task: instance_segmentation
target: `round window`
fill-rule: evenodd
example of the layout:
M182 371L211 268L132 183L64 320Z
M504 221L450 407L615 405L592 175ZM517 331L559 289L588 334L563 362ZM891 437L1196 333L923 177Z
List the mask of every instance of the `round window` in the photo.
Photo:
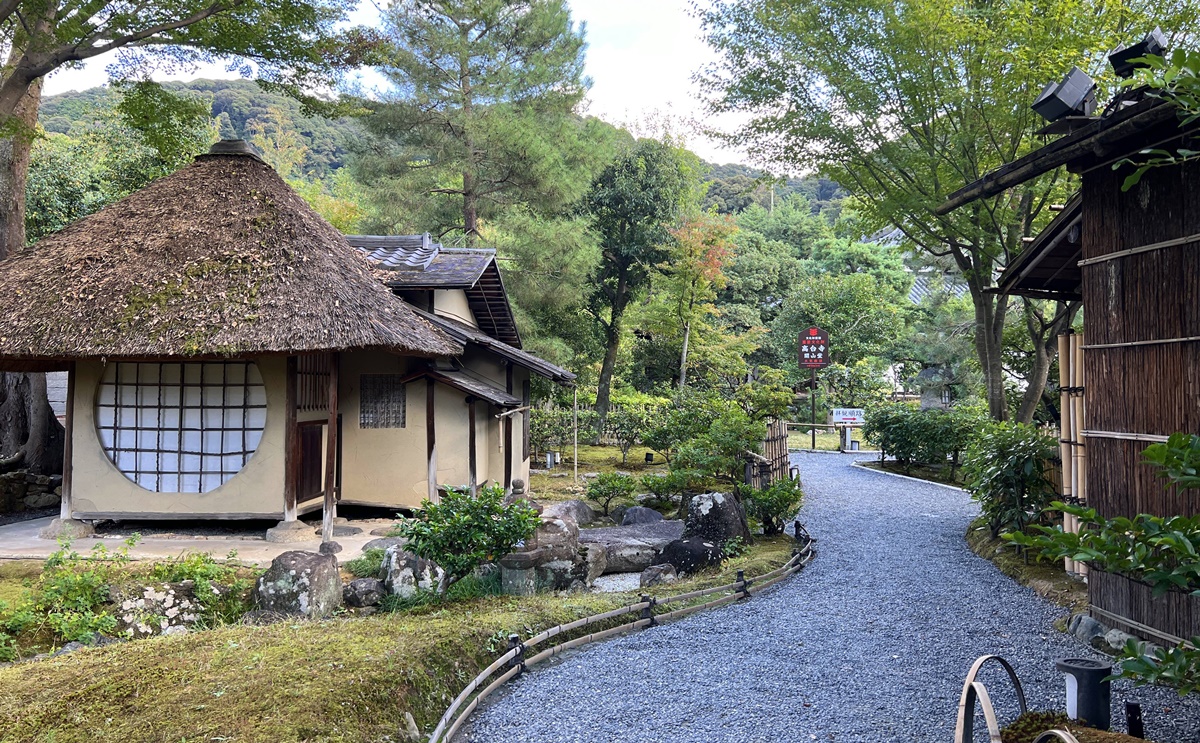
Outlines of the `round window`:
M205 493L216 489L240 472L258 447L266 421L266 393L259 370L253 362L206 363L116 363L105 366L96 403L96 424L102 446L113 464L134 483L152 492Z

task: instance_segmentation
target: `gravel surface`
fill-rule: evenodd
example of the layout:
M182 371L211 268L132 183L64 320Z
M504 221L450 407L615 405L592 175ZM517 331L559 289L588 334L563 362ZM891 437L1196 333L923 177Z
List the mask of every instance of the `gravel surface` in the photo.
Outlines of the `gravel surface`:
M818 541L818 558L796 578L745 602L585 648L519 678L480 710L462 739L479 743L532 742L706 742L826 741L950 743L964 674L977 656L995 653L1014 663L1034 708L1063 708L1063 680L1052 668L1056 656L1099 657L1094 651L1051 627L1065 612L999 573L991 564L969 552L962 534L978 509L963 492L850 467L855 455L795 455L809 497L801 518ZM1143 702L1148 736L1163 743L1200 743L1200 699L1184 701L1164 689L1135 689L1119 683L1114 688L1114 728L1123 728L1122 700ZM1012 691L994 672L983 676L1002 715L1011 715Z

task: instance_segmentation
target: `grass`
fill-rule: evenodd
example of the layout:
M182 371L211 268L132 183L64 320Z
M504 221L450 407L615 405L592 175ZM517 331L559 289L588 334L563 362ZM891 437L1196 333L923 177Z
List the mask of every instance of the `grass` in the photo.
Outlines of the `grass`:
M967 545L978 555L994 563L1003 574L1030 588L1036 593L1057 604L1069 608L1073 613L1085 610L1088 605L1087 589L1085 584L1070 577L1065 571L1060 561L1051 562L1039 561L1032 555L1027 557L1017 552L1016 547L1000 539L993 538L984 518L980 517L971 523L966 534Z
M530 476L529 488L533 498L539 502L551 502L585 498L585 484L582 477L584 473L626 472L636 477L652 473L665 473L669 470L663 457L644 447L636 446L630 449L627 460L624 464L619 448L614 446L594 446L581 444L579 448L579 473L582 480L577 484L572 477L573 473L572 450L563 451L563 463L547 474L534 474ZM654 454L655 464L647 465L644 458L647 453ZM551 474L565 474L567 477L552 477ZM543 466L545 458L543 454L541 459ZM533 467L538 468L535 460Z
M861 462L861 465L873 469L907 476L938 483L962 487L964 483L961 467L957 468L952 478L948 467L938 468L916 465L906 468L893 461L886 461L873 460Z
M512 631L526 637L552 626L634 602L637 594L573 594L569 596L490 597L367 617L278 623L263 627L229 626L178 637L157 638L79 651L53 659L0 668L0 742L67 743L102 740L173 742L224 740L242 743L298 741L332 743L398 740L406 711L413 715L422 731L430 731L454 695L504 648ZM790 538L759 539L747 554L678 584L651 589L650 594L667 595L732 581L738 568L752 577L776 568L791 557Z
M788 448L792 450L812 450L812 438L809 430L801 431L790 427L788 435ZM837 433L825 432L819 428L816 437L816 450L839 451L841 436Z
M26 590L25 583L36 579L41 573L43 565L42 561L31 561L27 560L13 561L0 560L0 601L11 604L22 598Z

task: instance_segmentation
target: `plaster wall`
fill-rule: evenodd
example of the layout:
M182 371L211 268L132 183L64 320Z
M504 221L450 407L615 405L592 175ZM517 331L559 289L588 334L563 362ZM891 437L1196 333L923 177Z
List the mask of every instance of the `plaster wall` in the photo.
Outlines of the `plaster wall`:
M116 468L102 447L96 428L96 398L105 365L100 362L82 361L77 363L72 438L72 515L77 518L99 518L120 517L149 519L220 518L283 518L285 361L283 357L254 358L262 377L267 397L266 424L257 450L240 472L218 488L208 493L159 493L142 489Z
M478 327L475 317L471 310L464 290L458 289L450 290L434 290L433 295L434 314L447 317Z

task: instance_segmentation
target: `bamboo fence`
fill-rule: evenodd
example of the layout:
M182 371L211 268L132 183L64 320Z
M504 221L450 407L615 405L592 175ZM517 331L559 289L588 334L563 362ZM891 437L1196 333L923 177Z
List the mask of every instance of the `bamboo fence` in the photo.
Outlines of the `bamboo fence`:
M814 558L813 540L796 522L797 539L800 543L791 559L782 567L749 580L738 570L736 582L662 598L655 598L645 595L636 603L551 628L523 642L515 635L510 636L508 649L466 686L451 703L430 736L429 743L450 743L463 724L485 698L505 683L529 668L568 650L622 633L649 627L699 611L748 598L802 570ZM639 616L633 621L582 635L544 649L532 655L527 655L529 650L549 640L635 613ZM656 608L678 603L692 602L722 593L729 595L689 605L667 612L655 613ZM502 673L488 683L489 679L503 669Z
M1058 336L1061 427L1059 440L1062 472L1062 494L1064 501L1076 504L1087 504L1087 449L1084 439L1084 418L1085 410L1084 389L1085 383L1083 357L1084 335L1071 332ZM1086 580L1088 568L1085 564L1066 557L1064 567L1067 573ZM1063 530L1069 533L1078 533L1081 526L1077 517L1064 513Z

